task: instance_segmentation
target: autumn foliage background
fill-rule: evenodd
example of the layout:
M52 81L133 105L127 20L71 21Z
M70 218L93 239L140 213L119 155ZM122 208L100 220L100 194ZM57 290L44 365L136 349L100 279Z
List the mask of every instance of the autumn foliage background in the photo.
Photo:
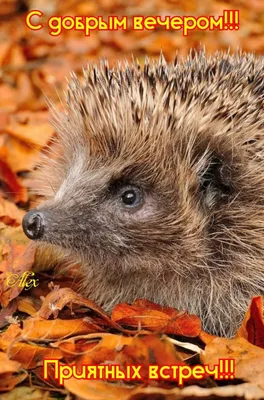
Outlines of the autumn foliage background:
M55 133L48 121L49 115L46 97L58 104L66 86L66 78L73 69L79 75L87 62L98 62L100 57L109 58L110 66L123 59L131 60L132 53L143 64L145 55L158 57L161 50L168 61L172 60L177 52L181 56L186 56L190 50L204 45L208 53L229 48L232 53L237 49L264 54L264 0L199 1L187 0L100 0L94 1L72 0L0 0L0 304L0 400L56 398L97 399L127 399L230 398L264 399L264 329L261 297L254 300L235 339L216 338L203 332L198 318L170 308L163 308L142 299L132 305L118 304L110 317L99 306L75 293L76 280L59 265L55 272L44 270L45 259L38 259L34 245L24 236L20 223L25 212L42 199L35 194L36 184L29 171L36 169L41 153L50 145ZM25 14L32 9L42 10L46 19L53 15L116 15L120 16L147 15L221 15L224 9L238 9L240 13L240 29L236 31L193 31L185 38L181 32L167 31L161 28L153 31L94 31L86 38L82 32L68 31L56 37L51 37L46 29L32 32L25 24ZM161 365L179 364L194 365L198 363L214 365L220 356L236 359L236 381L215 382L210 375L201 381L188 381L183 389L177 388L177 382L149 382L146 376L142 382L111 383L104 381L79 381L73 378L68 380L64 387L59 387L51 367L48 381L43 382L41 361L45 358L59 358L64 363L84 364L117 363L123 367L129 364L141 364L146 367L150 363ZM9 273L20 275L33 269L38 272L39 286L30 290L23 290L17 285L9 286L5 283Z

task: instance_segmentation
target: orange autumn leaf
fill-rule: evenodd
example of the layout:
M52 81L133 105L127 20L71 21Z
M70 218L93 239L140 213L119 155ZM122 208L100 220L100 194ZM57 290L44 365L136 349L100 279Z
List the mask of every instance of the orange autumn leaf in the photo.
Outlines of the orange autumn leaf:
M20 73L18 76L17 81L17 88L19 96L18 102L19 104L19 108L24 107L30 108L29 109L37 103L35 95L33 88L32 82L28 74L24 73Z
M0 46L0 66L2 66L5 59L8 55L9 54L11 49L12 49L12 41L10 40L6 41L1 41Z
M9 358L12 360L18 361L25 369L32 369L38 366L42 366L43 358L59 359L63 358L62 352L58 349L51 348L47 346L43 346L21 342L17 340L10 342L9 340L5 340L0 337L0 349L8 354Z
M10 59L9 62L14 66L18 67L17 69L18 71L20 66L22 69L25 63L25 56L23 53L23 49L18 44L14 43L11 49Z
M18 202L26 202L28 198L27 192L25 188L20 184L15 174L5 162L0 160L0 181L4 185L5 193L17 203Z
M90 364L95 365L102 364L106 360L111 364L120 366L120 370L125 371L126 367L130 365L141 365L140 374L144 381L148 382L148 365L153 364L161 366L166 365L187 365L178 358L178 356L174 346L164 337L162 338L158 335L150 335L138 336L131 338L126 338L120 335L106 334L102 334L100 342L89 350L79 357L75 363L78 366ZM116 388L113 392L116 396L117 390L121 387L118 385L110 385L106 382L98 381L85 381L72 378L64 382L66 388L76 394L83 393L84 398L90 398L90 392L93 399L94 398L90 389L91 387L85 383L87 382L92 385L92 390L96 390L97 386L105 390L107 389L111 392L111 388ZM97 335L89 335L86 337L91 339ZM105 398L109 398L106 391Z
M263 301L261 295L256 297L252 298L251 303L249 309L246 314L243 322L237 333L236 337L243 337L251 343L264 349L264 330L263 307Z
M16 226L22 225L21 224L22 220L25 213L24 211L20 209L13 203L1 197L0 198L0 221L7 225Z
M57 320L45 320L33 318L28 318L24 320L22 325L14 324L9 325L6 331L1 334L2 339L11 341L19 336L23 337L23 340L29 340L37 342L40 341L45 341L49 342L53 340L62 340L71 337L75 337L79 335L84 335L95 332L103 332L103 329L92 321L92 319L84 318L77 318L69 320L55 319ZM22 296L17 298L17 310L29 313L35 316L37 312L36 306L31 298L27 297L23 298Z
M21 366L20 362L14 361L8 358L7 354L1 351L0 352L0 378L2 374L9 373L17 372L20 370Z
M17 98L17 92L15 88L8 84L0 84L0 94L1 92L0 101L0 106L1 110L11 113L11 112L15 112L17 110L18 106L16 102Z
M176 365L187 365L178 355L174 346L171 342L169 342L165 336L156 335L150 334L152 335L137 336L132 339L131 343L123 347L117 354L114 360L114 364L118 364L124 368L129 365L141 365L141 376L146 382L149 380L148 375L148 369L151 364L160 366L167 365L165 366Z
M12 342L21 335L22 330L19 324L17 324L13 323L15 324L10 324L6 330L0 335L1 340L7 341L11 343Z
M68 288L60 288L62 289L55 288L57 289L50 292L46 297L39 312L39 316L43 318L48 319L52 315L57 316L60 310L62 310L66 305L70 307L74 304L82 305L87 307L95 311L102 316L108 316L101 308L91 301L73 291L72 289Z
M105 333L98 333L82 335L59 341L53 343L52 346L61 350L66 363L76 365L78 369L81 365L98 365L103 363L106 361L114 361L117 352L121 350L125 345L131 343L132 338L121 335ZM51 380L54 374L50 369Z
M7 111L0 109L0 132L4 131L5 126L8 124L9 120L9 113ZM1 44L0 47L1 49Z
M140 327L154 331L171 334L187 336L188 337L197 337L201 330L201 324L199 318L194 315L190 315L185 312L181 312L169 307L162 307L146 300L138 299L131 305L124 303L119 304L114 307L111 317L113 321L117 322L121 325L125 325L133 327Z
M0 328L2 328L7 325L9 324L12 319L13 314L16 312L17 308L16 300L12 300L6 307L0 309Z
M211 387L205 388L194 385L184 388L164 388L152 386L126 386L117 382L115 384L97 380L87 381L84 380L81 386L78 381L71 378L65 382L65 387L82 400L115 400L119 399L126 400L185 400L193 400L198 399L207 400L225 400L230 399L234 400L246 399L263 400L263 395L264 393L258 385L245 383L246 384L234 385L230 385L222 387Z
M105 360L111 361L113 362L118 352L122 351L124 347L132 342L133 338L121 335L115 334L105 333L97 333L85 335L81 335L81 336L54 344L57 348L57 346L67 354L67 349L69 352L69 348L64 347L66 343L72 343L72 340L75 344L75 349L71 348L71 350L67 356L71 358L75 351L76 356L75 363L80 366L85 364L98 365L105 362Z
M77 291L79 286L77 279L73 277L65 276L62 272L61 274L58 272L55 277L49 275L44 272L38 273L39 279L39 285L38 285L30 290L30 295L36 298L44 298L49 294L51 290L48 283L52 282L52 287L58 287L62 288L67 287ZM34 271L37 271L39 267L39 269L45 271L46 264L48 269L50 269L50 265L47 261L51 259L46 257L46 263L41 263L41 257L38 258L39 247L36 250L36 257L34 265ZM57 260L54 255L54 265L56 265L56 271L59 271L60 265L59 264L57 268ZM66 266L61 265L62 269Z
M69 339L54 342L52 345L53 347L58 348L63 352L64 358L66 362L71 362L72 360L76 361L76 357L79 357L87 353L95 347L98 343L100 339L98 338L93 340L89 342L89 339L87 342L86 338L89 338L89 335L84 335L73 337ZM89 353L88 356L89 358Z
M99 400L106 400L129 399L129 395L134 391L134 388L125 386L122 384L114 384L103 381L93 380L83 380L81 381L75 378L68 378L64 383L65 388L75 395L80 399Z
M29 143L40 148L44 146L52 136L54 131L50 124L46 123L42 123L34 125L21 124L17 123L17 124L13 123L12 125L10 124L5 128L6 132L24 142Z
M24 234L20 226L15 228L3 226L0 225L0 273L0 302L3 307L6 307L12 299L16 298L23 289L23 286L19 285L19 280L23 273L31 270L34 261L35 251L35 244L29 241L27 237Z
M43 366L39 366L33 369L35 370L31 373L33 373L36 380L38 379L39 383L46 388L47 388L47 385L50 388L59 388L59 387L58 381L55 378L55 368L53 364L48 364L47 367L46 371L47 375L47 379L43 377ZM55 400L51 398L50 398L47 400ZM36 399L39 400L43 399L42 398L41 396L40 399ZM60 387L61 390L63 388L61 387ZM30 399L27 400L31 400L31 397Z
M212 341L206 346L204 351L201 355L202 364L208 364L212 369L215 364L219 364L219 359L235 359L235 378L244 380L245 381L258 384L264 389L264 350L250 343L242 337L232 339L222 338L217 338Z
M131 333L130 331L124 329L118 324L110 319L107 314L102 308L98 306L92 301L87 299L79 294L78 294L68 287L54 290L48 294L44 300L41 308L38 314L40 318L48 319L52 314L56 318L61 310L66 306L70 308L75 305L83 306L96 313L102 320L105 324L120 331Z
M22 371L21 373L15 375L11 374L4 374L1 376L0 377L0 392L5 392L10 391L15 388L14 387L18 385L26 379L28 375L26 371Z
M103 330L97 325L89 322L82 318L79 318L68 320L57 319L53 320L41 320L33 318L29 318L23 321L23 329L21 333L25 339L30 340L36 341L36 340L40 341L61 340L68 337L72 336L83 335L87 334L91 332L100 332Z
M19 362L11 360L6 353L0 351L0 392L8 391L13 389L16 385L23 381L27 376L27 375L26 371L22 371L21 369L21 365Z
M29 297L21 296L16 299L17 304L17 308L18 310L31 316L35 316L35 315L40 308L41 304L40 300Z
M212 335L202 330L201 331L199 335L200 341L201 339L204 344L208 344L218 336Z
M35 112L27 110L28 111L21 111L11 116L9 122L5 127L5 132L17 139L23 143L28 145L33 149L40 151L51 139L54 133L54 129L48 121L49 115L48 111L41 111Z
M38 148L34 148L33 146L7 134L6 134L2 140L2 142L0 145L0 154L1 158L5 161L14 172L25 171L31 170L35 167L39 160L40 156L40 152Z

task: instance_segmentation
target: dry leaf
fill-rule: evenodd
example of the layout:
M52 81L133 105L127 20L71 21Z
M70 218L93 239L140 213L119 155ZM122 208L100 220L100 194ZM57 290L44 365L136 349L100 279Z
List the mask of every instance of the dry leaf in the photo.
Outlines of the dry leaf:
M21 369L21 365L20 363L16 361L12 361L6 354L0 351L0 392L12 390L15 386L21 382L27 377L27 373L22 371Z
M34 261L35 249L35 244L29 241L27 237L24 234L20 226L16 228L0 226L0 302L3 307L6 307L12 299L16 298L23 289L23 285L19 285L19 280L24 272L31 270Z
M0 349L7 353L10 359L17 361L26 369L32 369L38 366L42 366L43 360L44 358L57 359L62 359L62 353L59 349L55 349L48 347L43 346L24 343L16 340L12 342L5 340L0 337Z
M17 226L21 225L22 220L25 213L24 211L20 209L13 203L0 197L0 221L7 225L12 226Z
M1 395L1 400L16 400L20 399L27 400L43 400L41 399L50 400L54 400L54 396L53 399L49 395L47 398L47 391L46 391L30 387L22 386L20 386L13 389L12 392L9 392Z
M5 131L9 134L26 143L35 146L37 146L32 149L44 147L53 135L54 131L49 123L40 123L35 125L31 124L24 124L14 123L6 126Z
M238 379L242 379L248 382L258 384L264 389L264 350L252 344L242 337L233 339L217 338L210 342L205 348L204 354L202 353L201 357L203 364L209 364L210 368L213 368L214 364L219 364L219 359L229 358L235 360L235 377Z
M154 331L170 334L181 335L189 337L194 337L198 336L201 330L201 324L198 317L167 307L162 307L154 303L144 300L138 299L131 305L124 303L118 304L113 310L111 318L116 322L117 322L121 325L125 325L133 327L140 327Z
M66 305L71 308L74 305L78 305L86 307L97 314L102 318L103 322L107 325L120 331L129 333L130 331L122 329L120 325L111 320L101 307L97 306L93 301L89 300L82 296L76 293L70 288L64 288L60 289L54 290L47 295L39 312L39 316L42 318L48 319L51 315L58 316L59 311L63 309Z
M251 304L242 324L239 330L238 329L237 337L243 337L247 339L251 343L264 349L264 332L263 305L263 301L261 296L257 296L259 297L255 297L251 300Z
M78 318L69 320L63 320L58 318L54 320L42 320L30 318L31 319L26 319L23 323L23 329L21 333L26 340L39 341L61 340L72 336L83 335L87 334L91 332L101 332L102 330L99 326L82 318Z
M16 375L7 374L3 374L0 378L1 378L0 383L0 392L4 392L12 390L16 385L18 385L26 379L28 375L26 371L22 371L22 372ZM2 400L2 396L1 399Z
M15 174L5 162L0 160L0 182L2 181L6 188L5 191L9 197L13 199L16 202L26 202L28 198L27 192L25 188L20 184Z
M0 352L0 375L3 374L17 372L20 370L21 366L19 362L10 360L6 354L2 352Z

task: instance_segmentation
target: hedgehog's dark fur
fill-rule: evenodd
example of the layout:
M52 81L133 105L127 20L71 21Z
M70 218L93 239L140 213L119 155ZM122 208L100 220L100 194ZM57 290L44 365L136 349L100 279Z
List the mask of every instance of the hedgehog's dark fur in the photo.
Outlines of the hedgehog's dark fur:
M72 249L80 255L84 264L83 292L109 309L119 301L132 302L135 298L142 297L200 315L205 329L213 333L232 335L240 322L252 296L264 292L264 114L263 110L264 90L264 60L249 54L230 55L219 53L209 57L201 51L183 61L167 64L162 56L158 62L147 60L143 69L136 63L109 69L104 61L99 67L88 66L82 83L74 75L69 85L66 111L57 114L55 122L64 149L63 154L49 176L56 195L40 207L44 214L45 226L44 241ZM123 185L134 185L141 190L143 204L133 209L126 210L120 199Z

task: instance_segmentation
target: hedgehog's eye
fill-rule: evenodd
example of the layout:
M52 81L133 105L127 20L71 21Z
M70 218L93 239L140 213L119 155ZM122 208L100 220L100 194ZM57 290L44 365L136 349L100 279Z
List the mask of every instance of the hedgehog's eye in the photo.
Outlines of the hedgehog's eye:
M142 196L141 192L137 187L131 186L127 186L123 188L122 188L120 192L120 196L121 200L125 207L132 208L137 206L141 204L142 200Z
M137 186L130 184L126 182L122 179L118 179L112 181L109 186L108 191L112 198L116 199L120 205L127 209L132 209L139 208L143 203L144 197L142 189Z

